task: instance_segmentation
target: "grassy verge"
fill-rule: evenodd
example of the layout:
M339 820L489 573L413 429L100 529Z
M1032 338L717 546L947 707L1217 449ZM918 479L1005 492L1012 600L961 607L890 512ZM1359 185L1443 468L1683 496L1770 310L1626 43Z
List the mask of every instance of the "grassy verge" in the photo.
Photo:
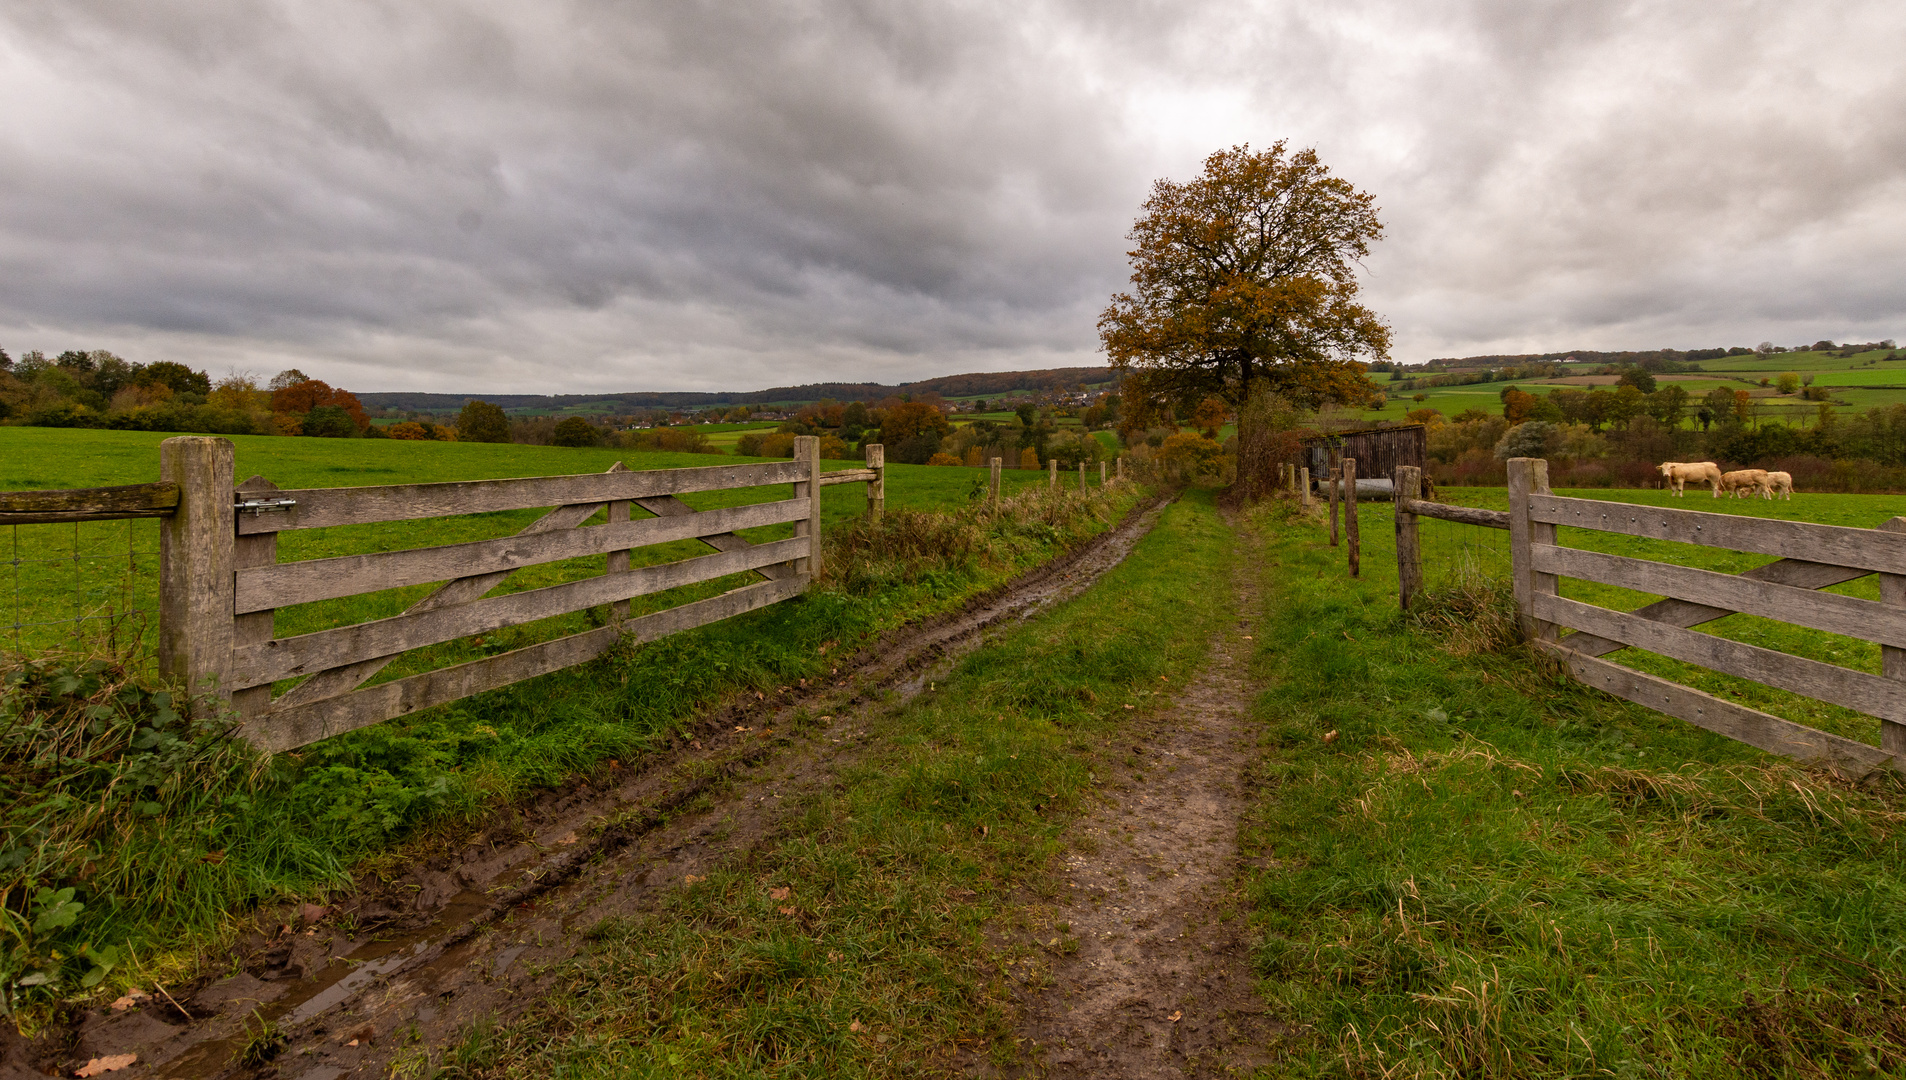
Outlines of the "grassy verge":
M983 925L1011 907L1020 888L1049 889L1044 868L1062 846L1061 833L1092 798L1094 757L1164 674L1181 686L1229 609L1229 590L1209 587L1226 573L1233 541L1206 492L1177 503L1127 560L1081 597L991 642L965 660L944 684L868 726L875 751L828 792L803 805L778 841L746 854L673 893L651 915L594 926L587 951L555 973L551 995L510 1027L481 1030L435 1060L484 1076L753 1076L846 1077L904 1074L951 1066L960 1051L1006 1059L1014 1054L1005 1003L1007 979L1040 979L1045 955L991 947Z
M488 809L614 758L632 764L705 705L745 689L768 691L823 674L867 639L888 627L950 608L1112 525L1141 493L1127 485L1108 496L1027 492L994 509L977 502L947 515L906 511L829 535L831 577L806 596L578 667L263 760L223 736L217 725L195 724L162 692L106 662L46 659L12 669L0 685L0 992L47 1003L105 979L165 977L194 962L176 949L262 901L317 894L349 882L351 866L417 840L420 826L455 830Z
M1256 661L1271 687L1256 704L1272 748L1245 846L1268 865L1249 885L1261 937L1256 960L1267 996L1298 1029L1281 1048L1276 1076L1796 1076L1898 1074L1906 1064L1906 868L1906 795L1897 781L1856 788L1572 683L1486 627L1506 627L1503 597L1471 594L1458 614L1446 605L1415 622L1396 613L1393 572L1350 581L1316 525L1266 514L1260 522L1267 610Z

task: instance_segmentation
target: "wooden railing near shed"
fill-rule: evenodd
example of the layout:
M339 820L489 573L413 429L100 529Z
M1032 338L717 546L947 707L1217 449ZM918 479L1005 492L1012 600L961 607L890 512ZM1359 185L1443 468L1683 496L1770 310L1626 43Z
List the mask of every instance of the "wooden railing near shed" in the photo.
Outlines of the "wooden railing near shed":
M1553 496L1549 489L1545 460L1520 458L1509 461L1510 529L1516 604L1528 641L1562 659L1576 678L1600 689L1764 750L1863 776L1877 769L1906 769L1906 518L1894 518L1879 529L1861 529ZM1626 647L1634 647L1865 713L1880 720L1879 747L1820 731L1600 658ZM1690 630L1739 611L1879 644L1883 669L1877 675ZM1558 546L1558 525L1776 556L1778 560L1738 575ZM1593 581L1667 597L1631 613L1607 609L1558 596L1559 576ZM1881 598L1878 602L1818 591L1877 572Z

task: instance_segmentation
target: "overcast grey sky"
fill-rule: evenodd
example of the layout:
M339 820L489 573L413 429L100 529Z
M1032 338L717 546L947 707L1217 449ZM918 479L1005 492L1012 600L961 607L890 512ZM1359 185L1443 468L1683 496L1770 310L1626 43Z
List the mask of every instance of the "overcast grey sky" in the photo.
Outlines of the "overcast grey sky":
M117 0L0 1L0 348L109 348L130 358L270 373L289 365L354 389L519 392L751 388L832 378L895 381L965 371L1098 363L1096 316L1127 275L1124 237L1154 178L1189 179L1212 149L1289 139L1377 198L1388 230L1365 274L1368 300L1395 326L1398 359L1561 348L1647 348L1906 337L1906 4L1890 1L1567 3L1538 0L1266 2L802 0L774 3Z

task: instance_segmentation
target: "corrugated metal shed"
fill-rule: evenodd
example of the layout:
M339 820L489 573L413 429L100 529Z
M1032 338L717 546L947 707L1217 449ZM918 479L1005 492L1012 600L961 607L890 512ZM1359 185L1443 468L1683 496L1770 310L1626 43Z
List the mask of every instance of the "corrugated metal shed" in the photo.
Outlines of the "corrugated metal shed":
M1303 443L1298 466L1309 468L1313 479L1327 475L1332 464L1344 458L1354 458L1359 478L1391 479L1398 466L1409 465L1421 468L1425 465L1426 427L1413 424L1332 433L1307 439Z

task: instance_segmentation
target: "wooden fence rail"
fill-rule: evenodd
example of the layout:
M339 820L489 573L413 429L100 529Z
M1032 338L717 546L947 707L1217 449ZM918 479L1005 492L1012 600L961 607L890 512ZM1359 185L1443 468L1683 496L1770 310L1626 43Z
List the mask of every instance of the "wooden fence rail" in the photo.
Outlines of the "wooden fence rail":
M0 492L0 524L158 517L160 521L159 665L195 692L229 700L240 718L239 733L265 749L282 750L584 662L626 639L647 641L774 603L801 593L821 570L820 488L844 483L867 483L869 516L879 517L885 504L884 447L869 445L864 468L821 472L817 438L796 438L794 461L646 471L617 466L598 474L452 483L282 490L259 476L235 486L233 444L213 437L179 437L161 444L161 482L86 491ZM286 531L547 507L553 508L514 536L468 543L279 563L276 537ZM363 689L363 684L410 650L605 604L610 625ZM433 582L444 583L398 616L283 638L274 636L275 609ZM496 596L487 595L521 568L600 554L605 572L575 581ZM632 598L742 573L761 579L714 596L632 619ZM678 497L682 494L790 484L790 498L698 512ZM689 539L698 540L715 553L632 569L632 549ZM791 522L793 538L756 544L738 535L741 530ZM274 699L273 683L303 678ZM631 521L632 507L653 516Z
M1558 497L1549 492L1545 460L1520 458L1509 461L1511 547L1516 603L1526 638L1563 661L1576 678L1611 693L1761 749L1862 776L1879 769L1906 769L1906 517L1894 518L1879 529L1861 529ZM1880 719L1878 747L1814 729L1600 658L1631 646L1854 710ZM1875 643L1881 647L1882 671L1877 675L1691 630L1739 611ZM1555 530L1558 525L1776 556L1776 561L1737 575L1559 546ZM1609 584L1667 598L1634 611L1621 612L1558 596L1560 577ZM1875 601L1817 591L1871 573L1879 573L1881 600Z

